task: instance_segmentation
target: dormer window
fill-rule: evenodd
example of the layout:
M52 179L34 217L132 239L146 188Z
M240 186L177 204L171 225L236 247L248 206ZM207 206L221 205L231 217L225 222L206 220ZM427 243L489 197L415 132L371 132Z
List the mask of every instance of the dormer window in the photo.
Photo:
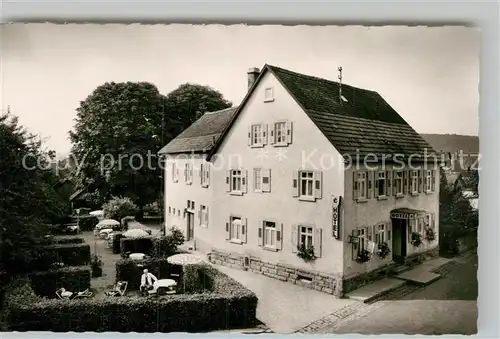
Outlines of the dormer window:
M271 87L269 87L265 89L264 94L264 102L269 102L274 101L274 95L273 88Z

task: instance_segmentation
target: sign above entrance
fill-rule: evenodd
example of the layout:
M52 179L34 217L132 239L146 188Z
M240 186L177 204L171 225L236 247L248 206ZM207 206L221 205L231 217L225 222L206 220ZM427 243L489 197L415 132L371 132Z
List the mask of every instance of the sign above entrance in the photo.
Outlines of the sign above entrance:
M416 219L425 215L425 212L420 211L404 212L400 212L394 211L396 212L391 212L390 217L394 219Z

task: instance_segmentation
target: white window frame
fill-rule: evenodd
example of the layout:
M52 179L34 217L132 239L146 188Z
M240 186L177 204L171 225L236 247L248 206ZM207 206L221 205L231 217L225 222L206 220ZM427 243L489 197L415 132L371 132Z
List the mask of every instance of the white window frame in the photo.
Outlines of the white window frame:
M251 147L262 147L264 144L264 131L265 125L261 124L253 124L250 129L251 137ZM258 129L257 131L255 130Z
M425 187L425 191L426 193L430 193L432 189L432 170L426 170Z
M357 173L357 179L356 177L357 185L357 200L366 200L367 198L368 184L368 172L366 171L360 171L358 172ZM361 187L365 188L362 191ZM363 184L363 185L360 184L364 183Z
M364 227L358 229L358 236L359 240L358 245L358 255L365 249L367 248L367 237L366 230Z
M232 193L236 193L241 194L242 192L243 178L244 173L243 170L239 169L233 169L231 170L230 171L230 192ZM239 182L239 190L237 186L235 189L235 183L238 187L238 182ZM238 172L240 173L235 173Z
M376 227L375 242L378 243L382 243L387 241L386 237L386 233L385 224L381 223L383 224L378 224Z
M191 185L193 181L193 175L192 164L188 162L186 162L185 165L185 183Z
M274 146L284 146L288 145L287 140L287 122L285 121L277 121L273 123L274 139ZM280 129L281 133L282 140L280 142L278 139L278 130L279 130L278 126L282 126L282 129Z
M411 180L410 185L410 193L414 195L417 194L418 194L418 187L419 183L418 172L417 170L411 170L410 173L411 178L409 179Z
M310 200L315 200L315 184L314 171L299 171L298 186L299 184L299 199ZM306 192L310 188L311 194L303 194L303 181L306 181ZM304 175L308 175L305 178ZM310 183L310 187L309 186Z
M237 243L241 244L243 242L242 239L243 239L242 234L242 229L243 221L241 217L234 217L232 216L230 220L230 226L229 224L230 229L229 231L230 237L229 237L230 242ZM235 220L240 220L239 225L237 224L235 224ZM239 227L234 227L237 225Z
M377 184L379 184L375 186L378 186L376 194L377 197L386 197L387 195L387 175L385 171L377 171L377 178L374 179L377 180ZM381 195L380 193L381 187L381 183L383 183L382 185L382 189L383 191Z
M256 192L260 193L264 190L262 190L263 180L263 169L261 168L254 168L253 173L253 191Z
M274 91L273 87L266 87L264 91L264 102L270 102L274 101Z
M273 249L273 250L277 248L277 237L278 225L277 223L273 221L266 220L264 221L263 230L263 243L265 248ZM274 225L274 227L267 226L268 223Z
M403 189L404 182L403 178L404 176L403 171L395 171L394 174L394 183L395 195L398 196L402 196L404 193L404 187ZM398 190L398 186L399 184L399 188Z
M310 247L310 246L314 247L314 228L313 226L303 225L299 225L298 228L298 245L301 246L304 244L304 239L306 243L306 248ZM310 238L310 244L307 244L307 239Z

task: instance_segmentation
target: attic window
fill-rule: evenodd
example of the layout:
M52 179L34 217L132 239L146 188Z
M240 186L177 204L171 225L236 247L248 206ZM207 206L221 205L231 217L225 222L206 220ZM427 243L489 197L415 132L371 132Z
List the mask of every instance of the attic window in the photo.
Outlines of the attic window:
M349 101L342 95L341 96L342 101L347 102Z
M274 97L273 88L271 87L269 87L265 89L264 96L264 102L269 102L274 101Z

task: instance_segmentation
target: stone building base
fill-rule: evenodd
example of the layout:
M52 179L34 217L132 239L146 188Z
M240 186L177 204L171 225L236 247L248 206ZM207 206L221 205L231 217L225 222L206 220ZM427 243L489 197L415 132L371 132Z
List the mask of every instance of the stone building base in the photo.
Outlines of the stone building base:
M347 278L339 276L335 276L311 270L304 269L282 264L274 264L263 261L256 257L250 256L246 256L236 253L228 253L213 248L212 251L208 254L210 262L219 265L226 266L258 273L268 277L327 293L337 297L341 297L350 292L362 286L385 277L391 274L396 264L393 263L362 274ZM432 250L414 255L407 258L405 265L411 267L438 255L438 248Z
M210 263L246 270L279 280L288 282L337 296L342 296L342 289L341 278L315 271L298 268L292 266L281 264L275 264L264 262L255 257L246 257L240 254L228 253L213 249L209 256Z

